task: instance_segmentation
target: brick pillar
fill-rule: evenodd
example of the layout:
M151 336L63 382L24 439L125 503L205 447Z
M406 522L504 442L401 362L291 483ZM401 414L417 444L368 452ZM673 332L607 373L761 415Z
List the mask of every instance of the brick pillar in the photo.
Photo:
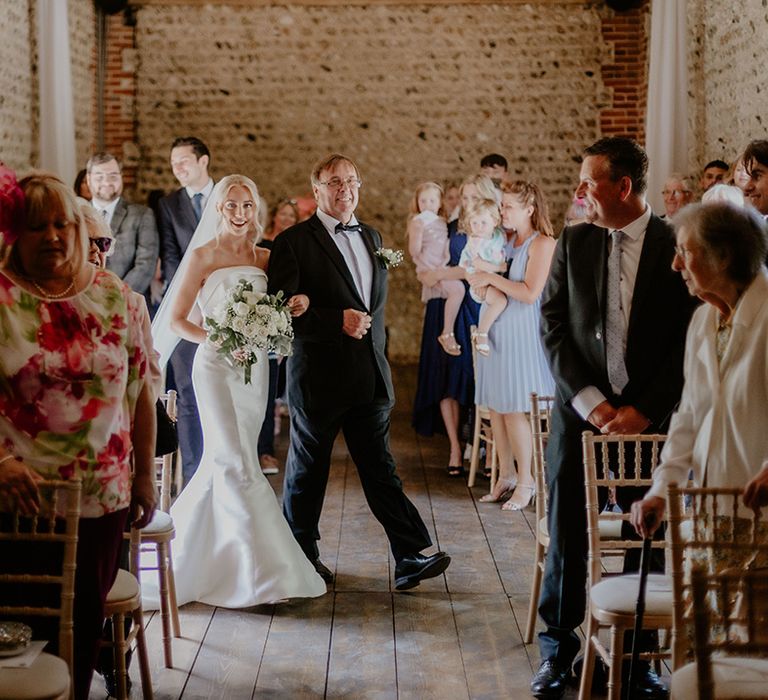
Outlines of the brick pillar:
M126 24L122 13L107 16L107 30L106 34L107 56L105 75L104 102L104 128L105 150L113 154L120 159L123 165L124 187L129 196L135 187L139 156L137 138L136 93L137 52L135 45L135 27Z
M650 9L648 0L644 1L639 8L621 12L607 11L602 20L602 35L605 42L613 47L613 57L602 65L602 76L604 84L612 93L612 103L599 111L601 135L628 135L643 143L645 138L645 121L647 97L648 50Z

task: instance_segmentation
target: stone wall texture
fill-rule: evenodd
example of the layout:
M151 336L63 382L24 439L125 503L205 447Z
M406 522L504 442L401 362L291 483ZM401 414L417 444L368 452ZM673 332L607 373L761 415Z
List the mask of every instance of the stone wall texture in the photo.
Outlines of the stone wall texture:
M34 0L0 0L0 158L9 165L22 171L38 165L39 153L39 105L37 75L37 26ZM73 89L76 153L79 161L85 162L92 149L94 140L94 72L95 32L93 4L86 0L68 0L68 13Z
M214 175L241 171L253 177L268 200L308 191L311 166L318 157L336 150L350 155L360 166L364 180L359 216L382 231L386 245L405 248L404 231L409 195L421 180L459 180L475 171L483 154L498 151L509 158L514 176L536 179L543 187L559 227L576 181L578 153L600 134L600 110L611 105L612 95L603 82L601 65L616 63L612 43L603 39L603 20L614 15L599 3L530 5L311 7L146 6L137 12L137 139L141 153L138 181L142 192L175 186L168 164L168 146L180 134L196 134L211 146ZM417 359L422 309L412 266L406 264L391 275L389 317L392 359ZM608 122L620 132L628 125ZM631 77L643 84L644 72Z
M33 131L30 127L32 112L32 67L30 51L30 17L28 0L0 0L0 159L12 168L24 170L30 166L31 160Z
M738 3L720 2L716 0L689 0L689 51L689 111L691 155L690 170L696 172L708 161L719 157L731 163L750 140L768 137L768 84L765 79L768 62L768 8L764 0L744 0Z

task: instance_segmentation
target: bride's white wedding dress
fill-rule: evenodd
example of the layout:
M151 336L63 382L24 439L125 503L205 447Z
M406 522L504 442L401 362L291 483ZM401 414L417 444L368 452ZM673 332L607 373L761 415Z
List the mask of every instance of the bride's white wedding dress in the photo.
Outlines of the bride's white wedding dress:
M204 437L204 452L198 469L171 508L176 534L172 550L178 605L194 601L223 607L240 608L292 598L322 596L326 591L326 586L293 537L272 488L260 469L257 451L257 440L265 413L268 387L268 364L266 352L252 368L251 384L244 384L242 368L230 367L209 343L200 344L195 357L192 375ZM209 316L228 290L242 279L253 281L255 290L266 291L266 274L258 268L250 266L220 268L209 275L198 296L198 303L205 316ZM159 609L158 577L146 575L142 581L143 604L145 609Z

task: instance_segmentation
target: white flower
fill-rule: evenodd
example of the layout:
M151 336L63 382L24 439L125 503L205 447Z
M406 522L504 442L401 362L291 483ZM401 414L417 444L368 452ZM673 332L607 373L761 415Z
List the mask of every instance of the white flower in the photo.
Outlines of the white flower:
M249 305L240 301L238 301L233 304L232 309L236 315L242 317L246 317L249 313L250 309Z
M251 306L255 305L265 296L263 293L259 293L250 291L244 291L242 295L242 300Z
M402 250L396 250L382 247L375 250L375 255L379 258L386 269L390 269L398 266L402 263L404 258Z
M246 326L246 320L238 315L231 321L230 325L233 330L239 333L243 332Z

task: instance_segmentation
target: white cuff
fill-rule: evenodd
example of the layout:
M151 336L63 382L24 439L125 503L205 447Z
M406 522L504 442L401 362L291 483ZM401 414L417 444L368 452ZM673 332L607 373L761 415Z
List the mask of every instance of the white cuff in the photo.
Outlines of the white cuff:
M571 400L571 404L574 410L586 421L593 410L601 403L607 399L597 387L591 385L586 387L576 394Z

